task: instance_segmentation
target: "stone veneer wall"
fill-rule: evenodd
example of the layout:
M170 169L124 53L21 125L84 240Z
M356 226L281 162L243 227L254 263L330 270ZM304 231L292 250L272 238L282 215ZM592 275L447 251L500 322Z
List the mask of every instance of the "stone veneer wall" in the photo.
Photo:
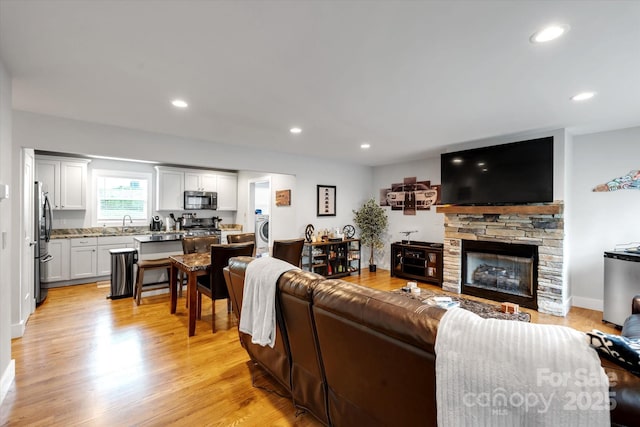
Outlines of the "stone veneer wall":
M537 299L538 311L559 316L565 316L567 311L563 272L564 214L464 214L446 213L445 218L445 233L443 257L443 289L453 292L461 293L461 240L473 240L537 245L539 254Z

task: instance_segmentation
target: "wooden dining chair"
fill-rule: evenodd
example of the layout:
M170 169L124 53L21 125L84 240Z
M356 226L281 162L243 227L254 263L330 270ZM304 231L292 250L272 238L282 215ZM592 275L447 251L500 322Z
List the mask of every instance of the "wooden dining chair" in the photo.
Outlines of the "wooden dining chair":
M238 243L253 242L255 243L255 233L240 233L238 234L228 234L227 237L227 243L232 244Z
M208 296L212 301L212 332L215 332L215 301L219 299L227 299L227 304L228 312L232 311L229 296L223 273L223 269L227 266L230 258L240 256L252 256L254 248L254 243L231 244L224 245L220 244L214 244L210 246L211 256L211 266L209 275L198 277L197 290L198 294L196 311L197 318L201 318L202 295Z
M285 261L300 268L301 264L302 254L304 243L304 239L279 240L275 240L273 244L272 256Z
M204 253L209 252L211 244L220 244L220 236L191 236L187 237L185 236L182 240L183 254L198 253ZM182 297L182 289L185 278L181 272L178 280L181 285L179 287L179 296ZM187 304L188 306L188 299Z
M182 245L184 254L195 253L204 253L209 252L211 244L221 244L219 236L194 236L192 237L184 237L182 241Z

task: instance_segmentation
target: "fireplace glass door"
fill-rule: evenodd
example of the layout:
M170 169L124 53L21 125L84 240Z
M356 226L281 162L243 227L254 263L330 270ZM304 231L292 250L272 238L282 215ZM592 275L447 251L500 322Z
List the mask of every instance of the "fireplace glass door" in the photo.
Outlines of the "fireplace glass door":
M530 308L537 309L537 287L538 251L536 245L517 244L498 242L474 241L462 240L461 266L462 292L468 294L498 301L508 301Z
M507 255L500 255L487 253L471 252L467 252L467 263L465 283L468 286L493 290L514 295L523 296L530 296L534 293L532 287L533 281L533 259Z

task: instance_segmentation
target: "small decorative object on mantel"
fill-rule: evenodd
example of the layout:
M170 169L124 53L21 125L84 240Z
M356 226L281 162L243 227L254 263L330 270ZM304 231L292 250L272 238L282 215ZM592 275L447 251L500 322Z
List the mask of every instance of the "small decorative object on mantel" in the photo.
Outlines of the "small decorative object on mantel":
M313 232L314 234L314 227L312 224L308 224L305 229L305 240L308 242L312 242Z
M276 193L276 199L275 203L277 207L284 206L290 206L291 204L291 191L292 190L289 189L285 190L277 190Z
M374 253L375 249L382 249L384 246L384 242L382 239L382 235L388 226L388 217L384 209L379 206L374 198L370 198L358 211L353 210L354 216L354 223L360 230L360 237L362 245L368 245L371 249L369 261L369 268L370 272L375 272L377 268L374 262Z
M615 178L605 184L601 184L596 186L593 190L595 192L607 192L614 191L622 189L640 189L640 170L632 170L627 174L623 176Z
M336 216L336 186L322 185L317 185L317 216Z

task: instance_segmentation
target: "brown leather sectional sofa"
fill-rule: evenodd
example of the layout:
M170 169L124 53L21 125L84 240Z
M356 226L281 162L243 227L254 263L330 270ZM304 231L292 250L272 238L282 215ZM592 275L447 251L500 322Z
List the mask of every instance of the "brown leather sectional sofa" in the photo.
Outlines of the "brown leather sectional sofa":
M439 321L445 310L426 306L416 300L339 280L331 280L310 272L290 271L282 275L278 282L276 304L277 327L275 348L264 347L250 343L252 338L240 332L240 341L252 360L261 366L290 392L295 406L307 410L325 425L345 426L364 425L370 426L405 425L436 426L435 342ZM612 424L635 426L640 418L640 379L611 363L602 361L606 371L615 372L618 381L611 389L616 392L616 407L611 413ZM232 258L224 273L235 312L241 317L242 295L246 267L253 257Z

